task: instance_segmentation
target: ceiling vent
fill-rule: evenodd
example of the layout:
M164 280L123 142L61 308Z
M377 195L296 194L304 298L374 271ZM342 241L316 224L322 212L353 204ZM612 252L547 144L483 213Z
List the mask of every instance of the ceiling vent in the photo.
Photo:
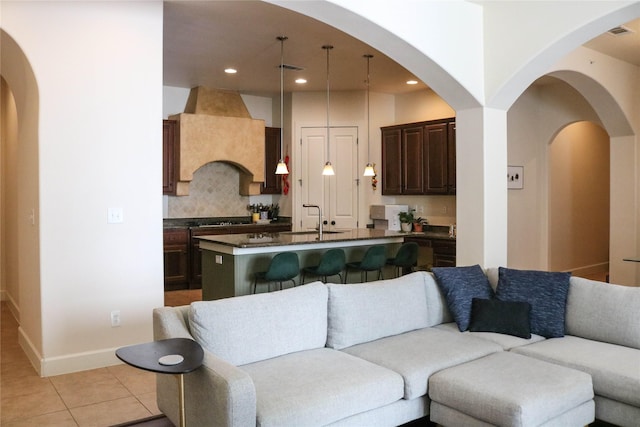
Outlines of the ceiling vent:
M609 29L608 34L615 36L620 36L634 33L634 31L622 25Z

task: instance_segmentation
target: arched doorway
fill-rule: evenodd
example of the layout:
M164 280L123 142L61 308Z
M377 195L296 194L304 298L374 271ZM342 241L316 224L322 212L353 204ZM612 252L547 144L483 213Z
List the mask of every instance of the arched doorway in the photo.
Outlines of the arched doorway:
M591 122L581 121L566 126L553 138L548 151L549 173L548 183L549 211L548 249L549 269L553 271L572 271L574 275L605 278L608 271L609 258L610 196L610 151L609 136L603 128Z
M42 352L42 339L39 237L39 168L38 143L39 92L34 73L24 53L12 37L3 30L0 30L1 57L0 62L0 75L13 96L15 107L14 111L3 111L1 117L3 127L14 128L14 140L11 141L12 159L15 163L15 169L3 169L4 197L0 216L5 234L2 240L3 250L2 269L6 279L6 298L20 325L20 338L28 337L27 353L37 367L38 363L36 354Z

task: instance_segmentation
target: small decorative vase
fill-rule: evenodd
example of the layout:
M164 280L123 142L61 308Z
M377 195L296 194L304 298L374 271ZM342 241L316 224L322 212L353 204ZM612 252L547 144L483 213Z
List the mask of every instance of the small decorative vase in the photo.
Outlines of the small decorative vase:
M404 232L411 232L412 228L412 224L410 223L401 223L401 230Z
M413 231L416 232L422 232L423 230L423 224L419 222L415 222L413 225Z

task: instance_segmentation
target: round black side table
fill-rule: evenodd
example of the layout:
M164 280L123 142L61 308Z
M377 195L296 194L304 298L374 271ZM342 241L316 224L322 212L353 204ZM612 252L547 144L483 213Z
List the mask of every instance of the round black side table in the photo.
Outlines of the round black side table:
M116 349L116 356L124 362L137 368L157 373L177 375L179 383L179 401L180 427L186 427L184 388L184 374L194 371L202 365L204 354L202 347L195 340L184 338L172 338L124 347Z

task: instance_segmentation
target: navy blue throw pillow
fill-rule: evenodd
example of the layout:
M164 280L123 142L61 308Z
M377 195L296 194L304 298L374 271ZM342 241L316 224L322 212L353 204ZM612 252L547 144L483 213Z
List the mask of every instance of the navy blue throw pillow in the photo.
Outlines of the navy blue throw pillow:
M432 269L438 285L445 297L449 308L460 331L462 332L467 330L469 325L471 314L471 307L473 298L489 299L493 297L494 293L486 275L479 265L474 266L456 267L437 267Z
M537 334L548 338L563 337L565 329L565 317L567 298L571 274L563 272L552 272L525 270L518 270L499 267L499 279L496 291L497 298L504 301L525 301L531 304L530 325L532 334Z
M471 318L469 326L469 331L474 332L491 332L515 336L527 339L531 339L530 326L530 317L531 305L526 302L519 302L503 301L496 299L482 299L474 298L472 302Z

